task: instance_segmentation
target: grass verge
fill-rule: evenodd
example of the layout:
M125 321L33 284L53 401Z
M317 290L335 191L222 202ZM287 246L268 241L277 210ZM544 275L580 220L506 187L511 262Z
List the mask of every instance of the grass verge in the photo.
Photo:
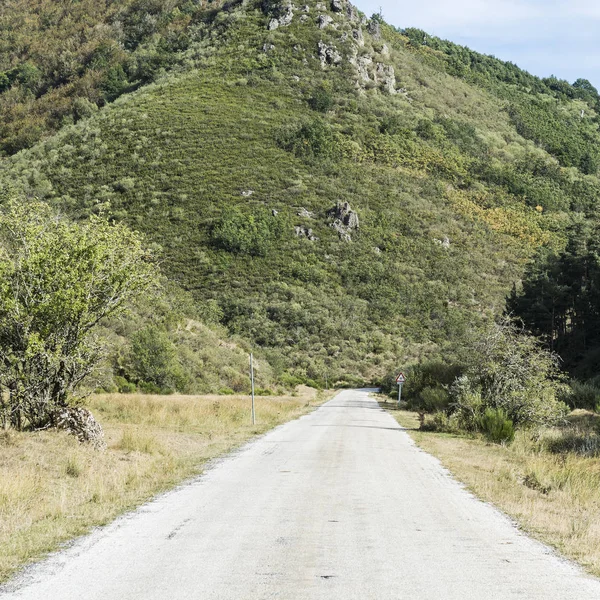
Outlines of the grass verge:
M56 549L64 542L89 531L92 527L108 523L120 514L137 506L189 477L199 474L207 461L240 445L252 437L304 414L334 394L300 387L296 396L256 398L257 426L251 426L249 398L241 396L186 396L100 395L90 398L88 405L104 427L108 445L106 452L98 452L77 442L73 437L61 432L18 433L10 431L0 433L0 582L6 580L20 567Z
M541 541L555 548L563 555L578 562L591 574L600 576L600 458L582 456L574 451L554 452L548 450L557 439L569 439L573 430L518 431L514 441L510 446L491 444L480 438L418 431L419 421L416 413L396 410L391 403L381 402L382 406L388 409L422 449L433 455L475 494L484 501L492 503L516 521L519 527ZM571 415L571 426L598 426L599 417L580 413Z

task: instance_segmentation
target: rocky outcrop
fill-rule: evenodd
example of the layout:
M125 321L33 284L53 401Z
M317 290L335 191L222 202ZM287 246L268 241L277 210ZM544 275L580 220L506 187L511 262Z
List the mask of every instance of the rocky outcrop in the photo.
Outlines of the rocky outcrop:
M106 444L102 427L96 420L90 411L81 407L63 407L56 414L54 419L57 428L67 431L70 434L76 436L81 443L87 443L97 449L101 450L106 448Z
M302 207L297 213L297 215L304 218L313 219L315 218L315 214L312 212L307 210L306 208Z
M344 1L342 0L331 0L331 8L333 12L341 13L344 9Z
M318 44L319 54L319 58L321 62L322 68L324 68L328 65L339 65L342 61L342 56L337 49L333 46L329 46L323 42L321 40Z
M333 18L330 16L326 14L322 14L318 16L317 22L319 29L325 29L334 22Z
M268 25L268 29L272 31L281 27L287 26L292 23L294 15L294 9L290 0L285 0L274 7L270 7L270 11L273 16Z
M297 237L309 239L307 240L311 241L318 241L318 237L315 236L313 230L309 228L302 226L295 226L295 234Z
M352 35L354 40L359 47L364 47L365 44L363 32L361 27L357 28L359 29L353 30Z
M382 88L388 93L392 95L397 93L396 86L396 80L394 67L390 65L386 65L382 63L378 63L376 69L376 81L382 84Z
M357 212L353 210L348 202L340 202L328 212L328 216L333 220L330 225L339 235L341 240L349 242L351 241L351 234L359 229L359 218Z
M373 19L368 22L368 31L374 39L378 40L381 39L381 26L379 21L375 19Z

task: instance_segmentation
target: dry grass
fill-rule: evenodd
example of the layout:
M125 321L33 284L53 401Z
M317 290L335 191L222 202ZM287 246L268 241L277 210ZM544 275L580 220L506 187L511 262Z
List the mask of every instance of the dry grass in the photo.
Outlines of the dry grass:
M107 523L119 514L136 506L187 478L201 472L206 461L238 446L253 436L301 415L326 399L325 395L303 387L296 396L257 398L257 426L250 425L250 404L247 396L179 396L105 395L92 397L88 405L101 422L107 435L108 450L100 453L79 444L73 437L57 432L28 433L0 432L0 581L5 580L21 566L55 549L63 542L89 531L91 527Z
M542 432L519 431L512 445L508 447L490 444L480 439L472 439L446 434L419 432L417 413L393 410L393 414L401 425L411 429L410 434L421 448L437 457L450 471L481 499L492 503L516 520L519 526L540 540L556 548L565 556L577 561L593 574L600 575L600 459L581 456L573 452L559 454L547 452L548 442L560 436L568 437L572 433L553 430ZM586 420L590 426L590 417L579 414L572 417L574 421Z

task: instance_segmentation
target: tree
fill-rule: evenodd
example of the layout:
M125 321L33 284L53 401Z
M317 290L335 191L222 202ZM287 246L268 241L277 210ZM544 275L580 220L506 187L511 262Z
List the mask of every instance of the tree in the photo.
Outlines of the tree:
M104 216L94 216L82 223L75 223L55 214L48 205L38 202L26 203L9 200L0 207L0 422L18 429L44 427L53 424L58 410L69 405L81 383L89 376L102 355L102 349L94 331L104 318L122 312L130 300L147 289L155 280L155 268L140 236L123 225L110 223Z
M176 348L166 332L151 325L137 332L133 337L130 357L132 374L139 383L151 384L156 387L158 391L171 391L183 387L185 378L177 358Z
M558 357L542 347L540 341L519 328L507 317L486 326L483 330L472 332L463 350L462 363L466 366L463 376L458 378L451 387L450 392L453 411L476 420L488 409L501 410L516 425L528 426L554 424L565 415L566 407L560 399L566 391L558 365Z

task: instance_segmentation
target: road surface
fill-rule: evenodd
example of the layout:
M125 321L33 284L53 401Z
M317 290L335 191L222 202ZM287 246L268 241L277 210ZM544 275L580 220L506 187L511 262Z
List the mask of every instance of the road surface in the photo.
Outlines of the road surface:
M197 480L165 495L32 568L0 592L1 600L243 600L266 599L297 600L503 600L514 599L599 600L600 583L522 534L498 511L472 497L429 455L419 450L389 414L381 410L365 390L345 391L313 413L277 429L225 459Z

